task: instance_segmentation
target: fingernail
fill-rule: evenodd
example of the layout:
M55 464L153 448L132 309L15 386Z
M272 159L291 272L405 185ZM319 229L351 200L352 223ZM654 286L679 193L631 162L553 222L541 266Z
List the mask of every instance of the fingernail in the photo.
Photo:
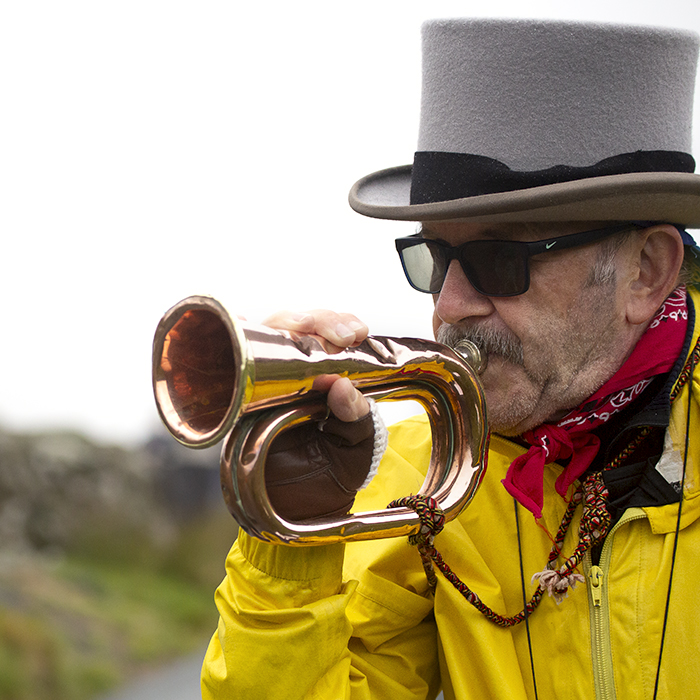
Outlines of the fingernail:
M335 329L336 333L340 338L344 339L352 337L355 335L354 331L344 324L338 323Z
M294 313L292 316L292 320L300 323L305 321L310 318L311 318L310 314L306 313Z
M365 325L359 322L355 321L352 321L348 323L349 328L354 332L365 329Z

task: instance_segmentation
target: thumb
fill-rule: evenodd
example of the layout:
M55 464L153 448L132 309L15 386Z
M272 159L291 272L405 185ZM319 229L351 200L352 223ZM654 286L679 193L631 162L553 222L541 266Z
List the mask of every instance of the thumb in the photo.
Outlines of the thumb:
M341 378L335 381L328 392L327 402L330 410L338 419L347 422L355 421L367 415L370 410L369 404L364 396L356 389L348 378Z

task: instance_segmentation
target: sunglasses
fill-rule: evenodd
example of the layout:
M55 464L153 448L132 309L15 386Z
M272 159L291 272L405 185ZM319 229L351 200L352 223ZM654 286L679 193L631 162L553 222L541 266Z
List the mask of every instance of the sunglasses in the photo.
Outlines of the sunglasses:
M420 233L396 239L396 245L406 277L413 288L419 291L432 294L440 292L449 267L452 260L457 260L470 283L482 295L494 297L519 296L528 290L530 282L529 258L542 253L585 245L624 231L642 228L634 223L628 223L532 242L501 240L475 240L456 246L451 246L443 241L423 238Z

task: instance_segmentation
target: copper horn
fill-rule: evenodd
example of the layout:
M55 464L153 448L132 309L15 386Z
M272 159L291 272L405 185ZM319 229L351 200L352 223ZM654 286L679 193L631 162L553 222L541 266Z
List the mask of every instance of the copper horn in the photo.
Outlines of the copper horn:
M153 357L153 386L159 414L171 434L180 442L196 449L211 446L230 433L222 451L221 470L222 490L229 509L242 528L251 535L270 542L305 545L400 536L416 532L420 525L416 513L405 507L351 514L342 518L295 522L284 521L272 508L265 489L264 467L268 446L278 433L307 421L326 416L327 410L322 393L314 389L315 381L327 375L347 376L362 393L379 401L415 400L425 408L432 431L432 453L428 472L419 493L435 498L449 520L455 518L472 499L484 474L488 436L484 396L477 374L481 360L477 348L464 340L458 352L435 342L408 338L369 337L358 346L334 353L323 339L276 330L244 322L231 315L221 303L208 296L191 296L174 305L162 318L155 333Z

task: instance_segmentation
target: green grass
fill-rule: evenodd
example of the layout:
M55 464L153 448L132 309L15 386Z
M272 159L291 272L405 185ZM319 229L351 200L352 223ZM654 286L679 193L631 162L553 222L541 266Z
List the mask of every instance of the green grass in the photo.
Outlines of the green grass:
M188 525L167 552L154 549L150 558L144 542L134 537L131 553L122 533L112 532L120 546L110 547L109 537L102 538L99 557L79 547L72 554L51 560L31 558L0 564L0 700L88 700L147 669L171 659L202 648L217 626L217 614L212 595L224 572L224 557L236 534L232 519L225 512Z

